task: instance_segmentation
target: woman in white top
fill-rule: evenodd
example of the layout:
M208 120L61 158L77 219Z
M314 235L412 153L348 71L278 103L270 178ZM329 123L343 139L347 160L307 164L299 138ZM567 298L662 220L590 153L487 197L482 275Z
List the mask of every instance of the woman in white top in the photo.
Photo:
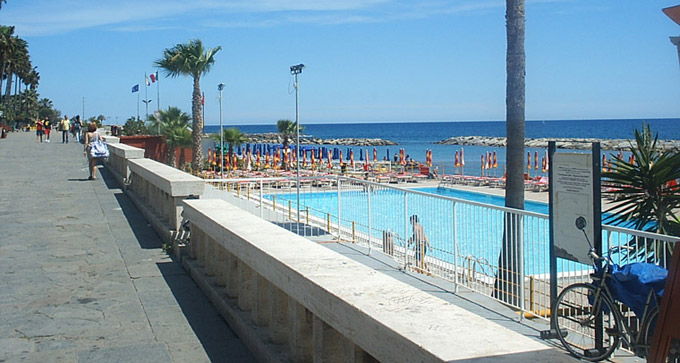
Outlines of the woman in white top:
M88 179L91 180L95 180L96 176L96 172L97 158L92 157L91 152L90 154L91 144L95 138L96 134L98 138L102 136L97 135L97 127L96 123L92 122L88 124L87 131L85 135L84 146L84 155L88 158L90 175Z

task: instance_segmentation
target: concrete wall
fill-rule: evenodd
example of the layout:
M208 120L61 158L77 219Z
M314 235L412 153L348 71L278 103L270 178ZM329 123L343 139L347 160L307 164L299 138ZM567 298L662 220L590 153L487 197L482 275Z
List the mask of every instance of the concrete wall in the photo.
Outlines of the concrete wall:
M170 242L180 225L182 211L191 224L191 241L188 256L179 256L184 266L217 308L228 323L261 362L439 362L499 359L512 362L541 361L564 361L564 355L542 344L367 267L333 251L250 214L222 200L214 199L190 199L204 194L205 185L203 180L149 159L138 158L138 150L110 145L113 151L109 167L119 173L128 173L126 192L164 240Z
M204 180L150 159L128 159L129 176L126 188L126 192L131 198L165 243L171 244L180 228L182 219L183 200L193 198L199 198L205 190Z
M560 354L537 342L392 278L284 229L250 214L222 200L185 200L185 215L191 222L190 259L183 259L184 264L227 318L228 322L262 361L291 360L297 362L443 362L484 358L499 358L505 361L560 360Z
M110 156L107 162L109 169L114 175L121 188L125 189L127 183L130 175L128 164L128 160L144 158L144 150L142 149L119 143L109 143L109 137L106 138L110 154Z

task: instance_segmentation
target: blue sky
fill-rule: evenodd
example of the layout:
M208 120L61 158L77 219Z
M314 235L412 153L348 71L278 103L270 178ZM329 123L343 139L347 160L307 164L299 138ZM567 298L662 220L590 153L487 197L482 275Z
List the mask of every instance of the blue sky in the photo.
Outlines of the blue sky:
M218 84L224 81L224 124L269 124L283 118L295 119L295 100L290 65L301 63L308 65L300 77L300 115L302 123L416 121L476 121L505 119L505 1L491 0L193 0L59 0L9 0L0 11L0 24L16 26L16 33L28 41L32 60L41 75L39 93L53 100L57 108L68 115L81 114L85 96L85 116L105 114L113 124L137 114L137 97L130 90L138 82L144 99L144 74L154 72L153 63L166 48L199 37L207 47L222 46L212 70L202 79L201 86L206 95L206 124L219 124ZM526 116L528 120L680 117L680 71L677 52L667 37L680 35L680 27L663 14L660 9L680 4L679 0L527 0L526 46L527 58ZM165 108L171 105L190 113L191 82L189 78L160 78L160 105ZM157 109L156 85L147 88L151 110Z

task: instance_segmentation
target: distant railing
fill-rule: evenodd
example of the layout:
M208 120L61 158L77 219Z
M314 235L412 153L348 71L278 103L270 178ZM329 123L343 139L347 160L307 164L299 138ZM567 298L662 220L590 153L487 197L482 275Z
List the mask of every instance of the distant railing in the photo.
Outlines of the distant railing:
M338 176L320 176L300 178L300 205L298 209L296 178L221 179L205 180L215 188L206 191L206 197L226 197L244 209L276 224L284 225L304 236L313 237L325 236L329 239L347 241L367 248L370 253L377 252L389 255L406 270L438 277L451 282L451 289L456 292L461 286L491 297L518 309L521 317L536 317L546 319L550 318L549 229L548 215L518 210L461 199L435 195L392 185ZM626 245L634 241L633 248L620 262L650 261L665 267L668 260L663 250L680 239L673 237L603 225L603 248ZM574 282L590 280L591 266L558 259L558 290ZM420 246L414 241L410 219L414 214L423 228L430 245Z

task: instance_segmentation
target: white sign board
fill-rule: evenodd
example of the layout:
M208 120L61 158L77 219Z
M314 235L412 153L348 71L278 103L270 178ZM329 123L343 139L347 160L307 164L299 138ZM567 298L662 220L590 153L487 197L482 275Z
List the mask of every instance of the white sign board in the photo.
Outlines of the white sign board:
M555 152L551 162L553 181L551 193L553 193L553 214L555 253L557 257L587 264L592 263L588 255L590 247L582 231L576 227L575 222L578 217L583 217L587 220L586 233L590 241L594 241L593 219L594 213L593 176L592 155L575 153Z

